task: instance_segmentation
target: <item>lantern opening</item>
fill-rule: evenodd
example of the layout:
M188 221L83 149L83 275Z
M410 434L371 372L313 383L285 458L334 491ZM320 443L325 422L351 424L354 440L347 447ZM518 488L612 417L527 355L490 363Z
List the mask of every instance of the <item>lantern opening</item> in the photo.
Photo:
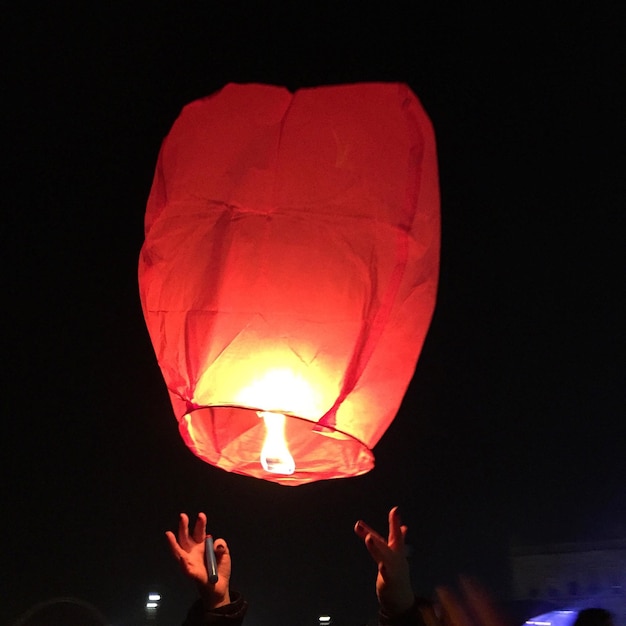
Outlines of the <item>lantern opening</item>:
M229 471L288 485L306 484L317 480L361 475L371 470L374 464L373 454L366 444L344 432L320 424L316 421L289 414L265 411L258 407L252 408L237 406L207 406L194 409L183 415L179 422L180 433L187 446L200 458ZM291 474L270 472L262 465L261 456L268 429L259 413L283 414L285 446L294 462L294 470Z
M295 469L295 462L289 451L284 435L286 416L283 414L264 411L259 411L258 414L264 421L266 429L266 436L261 453L261 464L266 471L276 474L290 475L294 473Z

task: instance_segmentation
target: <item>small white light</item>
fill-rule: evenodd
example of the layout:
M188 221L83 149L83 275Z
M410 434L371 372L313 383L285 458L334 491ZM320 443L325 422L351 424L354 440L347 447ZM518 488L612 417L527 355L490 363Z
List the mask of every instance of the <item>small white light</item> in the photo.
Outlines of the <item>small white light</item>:
M149 593L148 598L149 601L153 601L152 602L161 600L161 595L158 593Z
M146 604L146 608L149 609L154 609L158 608L158 602L147 602Z
M331 617L327 615L321 615L323 616L319 616L318 620L320 624L330 624L331 621Z

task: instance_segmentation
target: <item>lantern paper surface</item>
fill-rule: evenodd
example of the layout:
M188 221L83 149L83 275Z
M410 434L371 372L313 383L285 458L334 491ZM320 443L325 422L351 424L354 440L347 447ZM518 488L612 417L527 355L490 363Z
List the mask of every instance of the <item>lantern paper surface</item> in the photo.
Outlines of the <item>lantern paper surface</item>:
M140 293L147 326L184 441L201 459L226 470L291 485L323 479L361 475L374 467L372 449L394 419L414 370L434 309L438 272L440 224L436 154L432 126L415 95L403 84L365 83L304 89L291 94L286 88L258 84L228 85L217 93L186 106L163 143L146 211L146 235L139 266ZM263 413L285 415L285 437L296 467L292 474L269 474L259 462L265 435Z

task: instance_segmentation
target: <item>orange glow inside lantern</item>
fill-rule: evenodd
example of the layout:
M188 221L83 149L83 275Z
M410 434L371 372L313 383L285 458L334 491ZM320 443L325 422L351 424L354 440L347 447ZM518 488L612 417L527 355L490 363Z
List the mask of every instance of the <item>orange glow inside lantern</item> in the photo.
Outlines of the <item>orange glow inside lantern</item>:
M146 212L146 239L140 256L139 279L144 316L184 442L202 459L223 469L290 485L361 474L373 468L373 448L395 416L414 371L435 305L439 250L439 203L435 144L431 125L418 100L405 85L374 83L305 89L292 93L283 88L264 85L233 85L185 107L163 144Z
M250 385L240 390L236 397L237 403L241 406L276 407L285 406L298 415L314 415L319 414L319 409L316 410L312 387L302 378L298 378L289 370L270 369L265 371L262 378L256 380ZM261 463L265 471L276 474L291 475L295 470L295 462L290 453L288 443L284 435L286 416L283 412L261 410L256 412L263 420L265 428L265 437L260 456Z

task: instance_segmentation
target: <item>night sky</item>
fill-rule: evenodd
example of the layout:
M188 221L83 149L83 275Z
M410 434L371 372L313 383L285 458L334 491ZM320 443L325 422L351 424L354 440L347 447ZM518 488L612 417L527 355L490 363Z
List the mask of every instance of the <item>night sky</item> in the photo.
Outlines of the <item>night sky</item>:
M374 565L351 529L359 517L384 531L389 507L398 504L409 529L415 587L424 594L466 571L506 596L509 544L626 537L624 230L626 108L625 15L618 2L569 2L565 11L493 3L489 10L444 2L418 3L400 11L397 3L266 3L233 1L195 3L27 3L4 14L3 250L2 555L0 622L10 624L37 601L69 596L91 602L116 626L135 624L146 591L156 587L163 595L163 624L179 624L195 594L169 553L163 532L176 527L179 511L208 513L210 531L228 540L233 556L233 585L250 599L249 626L315 624L321 611L330 613L338 624L362 624L375 613ZM396 420L375 449L376 468L365 476L290 488L227 473L199 461L182 443L143 320L137 286L137 259L143 240L143 217L160 143L184 105L230 83L251 81L298 87L362 81L405 81L419 97L434 125L438 146L442 207L441 277L436 311L416 372Z

